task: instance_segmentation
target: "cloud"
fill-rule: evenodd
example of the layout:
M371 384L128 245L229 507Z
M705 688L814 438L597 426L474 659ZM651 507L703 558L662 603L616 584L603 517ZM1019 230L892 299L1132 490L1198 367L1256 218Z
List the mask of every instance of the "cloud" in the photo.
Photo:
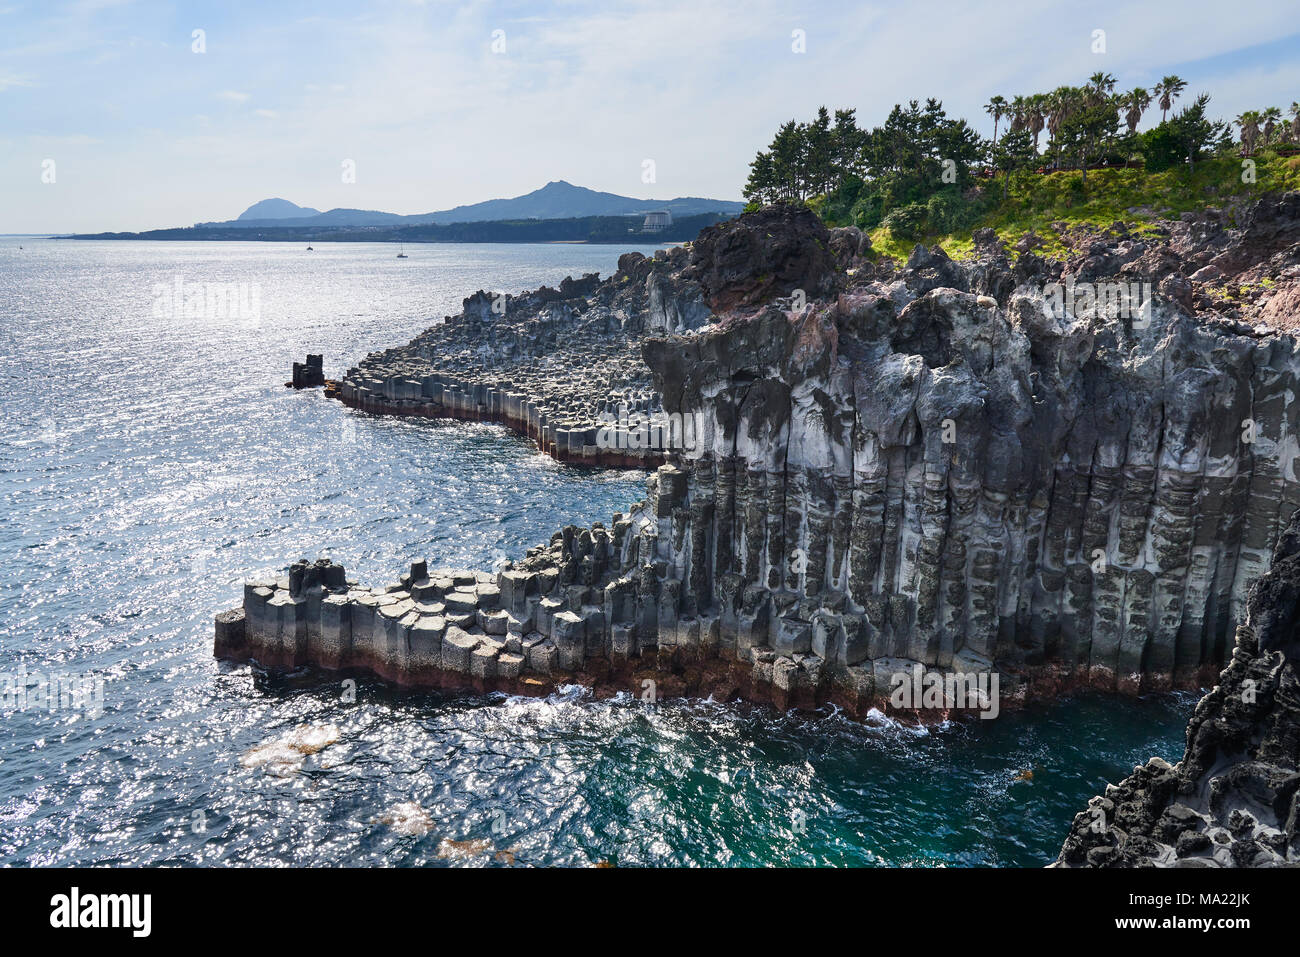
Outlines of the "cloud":
M875 0L789 4L781 0L559 0L375 5L319 4L306 19L265 6L235 9L208 33L209 56L189 54L189 25L107 0L89 0L79 6L33 6L0 22L0 91L6 90L4 132L22 150L36 134L97 136L95 177L118 186L71 205L63 223L11 186L25 175L0 151L0 206L31 230L135 227L225 218L266 195L310 197L313 206L358 206L414 213L525 192L555 178L626 195L738 198L752 157L785 119L809 119L820 105L855 108L863 125L880 124L894 103L933 95L987 137L992 124L981 108L991 94L1013 96L1081 82L1098 68L1113 73L1125 90L1178 72L1193 92L1210 91L1212 116L1227 118L1245 108L1289 104L1300 88L1300 44L1293 39L1293 5L1279 0L1236 0L1229 18L1215 0L1155 0L1140 6L1104 0L1083 7L1068 0L1015 0L996 14L956 0L932 0L922 21L907 7ZM338 164L345 158L357 160L357 183L341 184ZM1106 56L1090 53L1093 29L1107 30ZM656 160L658 183L641 183L641 162ZM806 30L807 53L790 49L793 29ZM507 33L505 53L492 52L492 30ZM92 68L88 61L111 50L121 57ZM165 181L155 176L158 155L167 158Z
M4 72L0 72L0 92L17 87L31 87L36 85L31 77L27 76Z
M100 138L82 133L67 133L56 135L34 135L28 138L30 143L47 148L74 148L99 145L103 142Z

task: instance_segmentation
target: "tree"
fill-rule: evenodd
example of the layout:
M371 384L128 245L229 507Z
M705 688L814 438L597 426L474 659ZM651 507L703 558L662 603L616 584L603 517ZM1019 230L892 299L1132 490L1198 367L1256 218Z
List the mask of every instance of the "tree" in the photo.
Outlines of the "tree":
M1282 118L1282 112L1276 107L1268 107L1262 112L1261 117L1263 121L1263 133L1264 143L1266 147L1272 145L1273 135Z
M773 156L770 152L760 151L750 165L750 173L743 194L750 201L761 205L775 202L778 197L776 189L776 179Z
M1241 141L1245 155L1249 156L1253 154L1259 134L1260 113L1256 111L1246 111L1237 117L1235 121L1241 131Z
M1033 137L1033 148L1037 155L1039 136L1045 124L1046 103L1047 97L1043 94L1034 94L1027 98L1026 108L1028 128Z
M833 148L830 112L823 106L818 109L815 121L803 127L803 148L802 189L805 195L817 195L827 193L837 177L833 167Z
M838 180L837 186L842 187L849 177L857 177L862 169L861 153L865 145L866 133L856 125L856 111L852 109L835 111L834 125L831 132L831 149L832 161Z
M993 142L997 142L998 126L999 122L1002 116L1006 114L1008 107L1007 101L1000 95L994 95L984 107L986 113L993 117L994 123Z
M783 200L803 199L806 194L807 182L805 138L804 128L793 119L780 127L767 151L761 151L751 163L750 176L745 189L745 198L764 203L771 203Z
M1012 175L1034 167L1038 160L1038 153L1028 130L1023 129L1007 133L999 143L989 145L989 164L1002 174L1003 186L1002 194L1004 202L1009 194L1009 186Z
M1109 73L1099 71L1090 76L1086 90L1089 101L1094 105L1103 103L1113 91L1117 81L1114 76Z
M804 163L806 153L804 127L792 119L780 128L772 144L773 161L779 198L787 200L802 199L806 196L806 175Z
M872 188L882 196L884 212L898 205L923 201L944 187L951 186L963 191L971 185L972 179L970 168L984 153L981 139L964 121L947 118L940 101L928 99L923 107L914 99L905 107L896 104L884 124L869 133L863 154L866 177L873 181ZM944 176L949 171L953 174L949 183Z
M1023 128L1025 124L1026 100L1024 96L1018 95L1012 98L1009 107L1011 118L1010 131L1016 131Z
M1174 141L1180 148L1185 161L1190 166L1194 167L1195 163L1207 150L1210 145L1221 140L1229 131L1227 124L1217 121L1211 121L1206 118L1206 109L1210 98L1209 94L1202 93L1187 107L1172 117L1169 122Z
M1165 76L1156 86L1155 90L1162 115L1161 123L1165 122L1166 115L1172 108L1173 103L1187 86L1186 82L1176 75Z
M1080 98L1078 91L1074 88L1062 85L1046 95L1047 127L1049 134L1049 149L1053 149L1052 145L1058 141L1062 124L1072 109L1074 109ZM1054 166L1059 166L1059 149L1054 149Z
M852 207L863 165L862 154L866 133L857 127L854 109L836 110L833 119L826 107L820 107L812 123L801 123L793 119L781 125L768 149L759 152L751 163L744 194L750 202L765 203L805 200L813 196L839 193L839 205ZM843 195L845 188L855 195Z
M1125 121L1130 134L1136 133L1137 127L1141 121L1142 115L1152 102L1152 97L1144 88L1138 87L1122 96L1122 105L1125 111Z
M1083 172L1082 181L1085 191L1087 167L1094 160L1100 158L1102 148L1113 137L1117 123L1117 117L1113 106L1105 100L1098 101L1094 99L1089 104L1072 112L1062 124L1059 133L1059 148L1063 154L1076 157Z

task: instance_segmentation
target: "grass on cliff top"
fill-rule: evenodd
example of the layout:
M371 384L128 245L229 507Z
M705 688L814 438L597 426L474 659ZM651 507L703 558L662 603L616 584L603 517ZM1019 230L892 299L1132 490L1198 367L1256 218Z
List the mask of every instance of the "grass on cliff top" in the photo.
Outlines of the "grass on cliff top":
M970 228L959 232L927 236L918 241L927 246L940 245L951 258L967 258L973 250L972 231L991 226L1009 247L1031 230L1045 242L1038 253L1060 259L1072 252L1069 231L1085 226L1104 228L1120 220L1138 233L1155 228L1156 220L1176 219L1180 214L1219 206L1232 216L1240 205L1270 192L1300 189L1300 157L1281 158L1269 153L1256 156L1255 183L1242 183L1242 159L1235 157L1207 158L1190 170L1184 167L1152 174L1140 169L1089 170L1085 191L1081 173L1074 171L1046 175L1022 174L1012 179L1006 200L1001 200L1002 181L999 177L986 187L999 199L995 206ZM873 248L878 254L906 260L918 240L895 238L885 226L870 231Z

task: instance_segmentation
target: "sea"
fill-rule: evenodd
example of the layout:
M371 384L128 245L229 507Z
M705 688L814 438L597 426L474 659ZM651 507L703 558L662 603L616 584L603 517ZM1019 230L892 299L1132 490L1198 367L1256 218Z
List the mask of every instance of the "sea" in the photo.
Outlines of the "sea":
M222 866L876 866L1041 867L1054 860L1072 818L1091 797L1153 755L1177 761L1195 695L1079 696L997 718L915 729L878 716L854 722L829 707L811 715L712 699L646 703L631 694L600 701L578 685L543 698L412 693L312 672L277 681L212 659L212 615L240 604L244 580L280 574L296 558L331 557L363 584L391 583L412 563L487 569L548 539L561 526L608 520L644 496L644 474L563 466L500 426L370 416L286 386L292 362L317 352L334 378L372 351L407 342L479 289L512 293L595 271L608 276L626 246L408 243L403 259L387 244L203 243L62 240L0 237L0 864Z

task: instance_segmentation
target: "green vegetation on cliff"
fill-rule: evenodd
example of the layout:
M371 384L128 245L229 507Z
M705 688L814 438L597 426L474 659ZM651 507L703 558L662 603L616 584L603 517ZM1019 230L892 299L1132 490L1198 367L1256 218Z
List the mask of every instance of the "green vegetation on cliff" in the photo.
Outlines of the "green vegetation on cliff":
M1234 120L1241 137L1234 139L1231 124L1209 117L1209 95L1201 94L1178 106L1187 83L1177 76L1166 77L1150 90L1115 91L1115 77L1097 72L1083 85L1009 99L994 95L984 109L992 119L993 137L985 141L962 119L950 118L936 99L896 106L882 125L866 131L857 126L854 110L820 111L812 122L782 124L769 148L754 158L745 192L752 205L779 202L805 202L831 226L854 225L869 233L878 253L905 256L917 242L942 245L952 256L964 253L976 228L990 227L1011 244L1033 231L1045 251L1060 254L1089 229L1121 222L1140 231L1145 224L1208 206L1224 207L1230 218L1236 206L1268 192L1300 188L1300 106L1292 103L1288 122L1279 110L1247 111ZM1160 110L1160 124L1139 133L1138 127L1147 109Z
M1212 157L1194 166L1151 172L1138 168L1089 170L1085 189L1081 171L1065 171L1048 174L1023 173L1009 177L1005 197L1001 181L983 185L975 195L962 200L963 222L953 228L925 229L900 235L887 224L868 230L875 250L883 254L905 258L917 242L942 246L950 256L961 256L970 250L972 232L981 227L992 227L1009 246L1031 231L1043 241L1041 252L1061 256L1070 246L1070 232L1084 226L1104 228L1120 221L1140 231L1145 225L1215 205L1229 212L1269 192L1300 189L1300 156L1280 157L1269 152L1254 156L1253 182L1243 180L1244 167L1240 157ZM848 225L852 222L825 215L826 205L819 197L808 202L831 225Z

